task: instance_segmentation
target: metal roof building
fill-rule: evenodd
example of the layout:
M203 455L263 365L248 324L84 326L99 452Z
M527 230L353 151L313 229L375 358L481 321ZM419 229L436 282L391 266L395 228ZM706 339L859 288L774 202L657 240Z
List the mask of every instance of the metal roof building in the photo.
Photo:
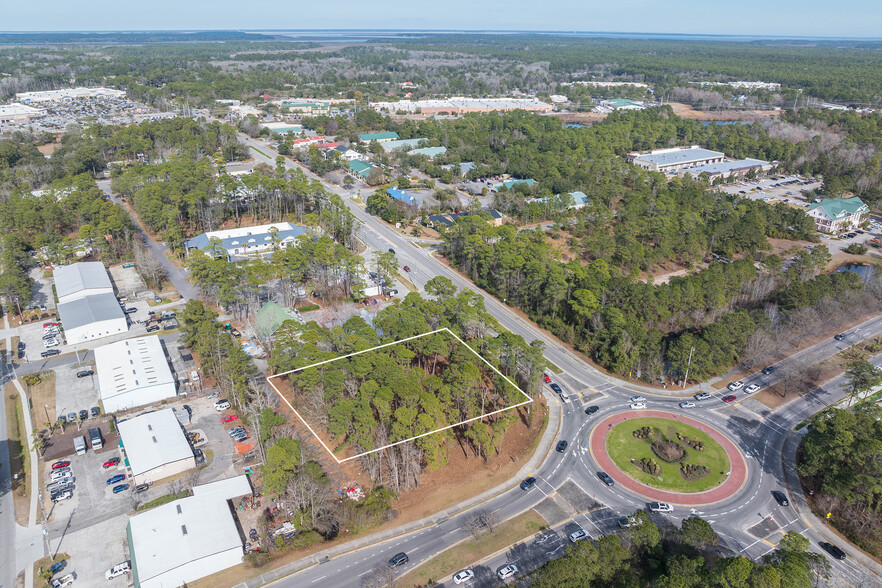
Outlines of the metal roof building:
M57 304L57 308L67 344L73 345L128 331L128 322L116 297L111 293L103 293L90 295Z
M158 336L152 335L144 337L120 341L96 348L94 352L100 397L105 412L110 413L165 400L176 396L176 384Z
M399 136L397 132L374 132L370 133L364 133L359 135L359 140L364 143L369 143L372 141L376 141L380 143L399 139Z
M447 148L443 146L433 147L418 148L411 151L410 153L416 155L424 155L432 159L447 152Z
M711 179L718 177L727 177L731 175L739 176L747 173L751 170L762 171L771 169L772 165L770 162L766 161L748 158L743 160L731 160L718 163L703 165L692 168L685 169L683 173L688 173L694 176L698 176L704 173Z
M253 492L246 475L193 487L193 496L174 501L133 516L127 526L127 537L130 550L134 585L139 588L167 588L180 586L241 563L245 538L240 529L229 501Z
M404 203L408 205L415 206L419 206L419 203L414 196L403 191L398 189L390 188L388 191L389 196Z
M374 166L366 162L358 160L352 160L348 162L348 166L351 173L356 176L363 179L368 177L370 171Z
M188 251L195 249L205 250L209 248L212 239L218 239L222 249L226 251L228 259L239 258L267 253L277 249L282 249L295 244L297 238L307 234L306 228L287 222L237 228L203 233L184 243Z
M88 295L108 293L113 294L113 287L103 264L99 262L82 262L58 267L53 272L53 277L55 284L58 302L62 303L81 298Z
M683 169L705 165L720 163L726 159L724 153L701 148L696 145L688 147L681 147L655 150L647 152L633 152L628 154L628 161L649 171L658 171L668 173L674 173Z
M194 453L172 408L168 408L148 413L117 423L122 447L135 484L153 482L185 471L195 467Z
M421 142L428 142L428 138L414 138L412 139L402 139L386 141L381 144L384 151L388 153L394 151L409 151L414 148L418 147Z

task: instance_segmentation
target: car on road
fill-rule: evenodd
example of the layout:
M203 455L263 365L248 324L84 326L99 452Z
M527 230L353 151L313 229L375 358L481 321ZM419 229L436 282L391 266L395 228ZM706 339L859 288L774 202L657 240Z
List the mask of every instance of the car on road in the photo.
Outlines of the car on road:
M583 529L579 528L578 530L570 534L569 537L570 541L574 543L578 542L578 541L590 538L589 534Z
M783 492L774 489L771 493L773 497L780 506L789 506L789 502L786 496Z
M838 334L833 337L836 341L842 341L846 339L847 335L843 333L839 334Z
M776 371L776 366L769 366L760 371L764 375L770 375Z
M530 490L536 483L536 479L533 477L529 477L524 479L520 485L520 488L525 491Z
M82 370L78 372L77 372L76 376L77 378L81 378L90 376L94 374L94 371L90 369L86 370Z
M126 478L125 474L117 474L108 479L106 483L109 485L117 483L122 481Z
M736 396L734 395L727 395L722 398L722 402L727 403L732 402L736 400Z
M699 393L694 395L695 400L702 401L711 398L711 394L707 392L701 392Z
M393 556L388 562L388 567L393 568L398 567L408 563L409 559L406 553L400 552Z
M505 580L512 577L517 574L518 568L513 564L508 564L497 569L497 575L500 580Z
M153 332L158 331L160 330L160 326L156 325L151 325L147 327L146 328L146 332L149 333Z
M629 405L630 409L636 410L640 410L645 409L647 408L646 404L642 402L637 402L639 403L632 403Z
M649 511L656 513L668 513L673 511L672 505L662 502L653 502L649 504Z
M120 458L119 457L115 457L108 460L103 463L103 468L106 469L117 466L120 462Z
M727 389L731 391L735 391L739 390L744 387L744 383L742 381L738 380L739 381L732 382L728 384Z
M689 401L679 402L679 407L683 409L686 409L693 408L697 405L693 402Z
M585 409L585 414L590 415L591 415L599 411L599 407L597 406L590 406Z
M70 466L71 461L59 461L52 464L51 468L54 470L62 468L66 468Z
M546 383L551 383L551 379L547 374L543 374L543 381Z
M238 415L237 414L233 414L231 415L222 417L222 423L229 423L238 419Z
M411 268L409 266L405 265L404 264L403 269L406 272L410 272L411 270Z
M219 396L219 392L212 392L206 396L206 399L211 399L216 398Z
M556 447L556 451L559 452L564 452L568 446L568 442L566 440L562 440L557 443Z
M756 392L760 390L761 386L757 384L750 384L744 390L746 394L751 394Z
M40 353L41 357L42 358L46 358L58 355L61 353L60 350L56 349L51 349Z
M562 388L556 383L552 383L551 382L550 387L554 392L559 394L562 393Z
M647 399L643 396L637 395L638 396L633 396L630 398L630 402L633 403L645 403Z
M393 255L395 254L395 250L393 248L389 248L388 251L389 252L393 254Z
M569 395L564 392L559 393L560 400L564 403L570 403L570 399Z
M474 578L474 571L470 569L465 569L467 570L462 570L453 575L453 580L455 584L459 585L469 581Z
M819 546L826 551L833 557L836 559L843 560L847 558L845 552L835 545L827 542L820 542Z
M120 493L128 489L130 485L126 484L120 484L122 485L118 485L113 488L113 493L116 494Z
M602 471L598 472L598 477L608 486L613 486L615 482L614 481L606 472Z

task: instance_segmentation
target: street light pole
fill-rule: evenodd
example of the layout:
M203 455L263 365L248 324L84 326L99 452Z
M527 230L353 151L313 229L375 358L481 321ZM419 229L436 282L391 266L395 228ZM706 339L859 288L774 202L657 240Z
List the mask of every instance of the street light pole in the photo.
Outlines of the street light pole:
M685 388L686 383L688 379L688 374L691 363L691 359L694 351L694 347L693 345L690 349L690 354L688 359L686 371L683 382L681 388Z

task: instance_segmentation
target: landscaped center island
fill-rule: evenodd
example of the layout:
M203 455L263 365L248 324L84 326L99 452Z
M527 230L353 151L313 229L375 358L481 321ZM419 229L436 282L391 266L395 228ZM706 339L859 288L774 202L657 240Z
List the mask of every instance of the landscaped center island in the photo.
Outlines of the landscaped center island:
M606 451L621 471L641 483L654 488L683 493L701 492L717 487L725 481L730 469L730 461L723 447L704 431L673 419L661 418L633 418L614 426L606 436Z

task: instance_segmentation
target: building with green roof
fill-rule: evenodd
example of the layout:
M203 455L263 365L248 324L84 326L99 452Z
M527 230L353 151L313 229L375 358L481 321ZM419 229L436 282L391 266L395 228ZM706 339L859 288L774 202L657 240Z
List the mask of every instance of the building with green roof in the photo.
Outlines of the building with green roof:
M858 196L848 198L837 198L825 199L811 205L806 213L813 218L819 231L832 234L859 227L866 219L869 213L869 208Z
M375 141L382 143L387 141L398 140L399 136L397 132L373 132L369 133L364 133L359 135L359 140L363 143L368 143Z
M267 339L273 336L285 321L297 318L292 310L271 301L263 305L257 312L255 318L255 329L261 337Z
M369 163L358 160L354 160L347 163L351 173L357 177L361 179L365 179L369 176L370 171L374 166Z

